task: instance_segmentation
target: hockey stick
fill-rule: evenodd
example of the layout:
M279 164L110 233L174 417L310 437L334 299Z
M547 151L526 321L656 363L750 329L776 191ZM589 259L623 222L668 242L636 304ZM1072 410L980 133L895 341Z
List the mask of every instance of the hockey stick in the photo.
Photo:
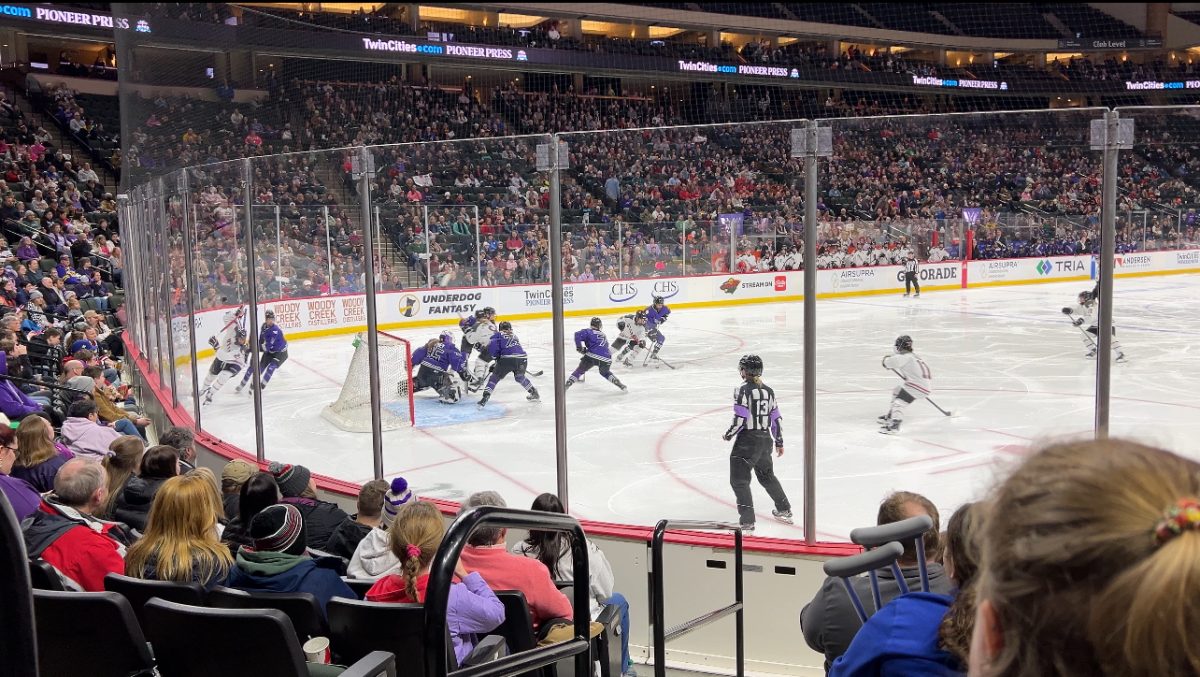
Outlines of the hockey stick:
M924 399L930 403L931 405L945 416L949 417L952 416L952 412L944 409L935 402L930 398L927 395ZM904 378L897 370L893 369L888 369L891 371L903 380Z
M654 359L656 359L664 365L673 370L677 368L672 365L660 357L657 358Z
M1081 331L1081 332L1087 340L1090 345L1094 348L1098 348L1098 335L1094 336L1083 327L1083 323L1077 324L1069 317L1067 318L1074 327Z

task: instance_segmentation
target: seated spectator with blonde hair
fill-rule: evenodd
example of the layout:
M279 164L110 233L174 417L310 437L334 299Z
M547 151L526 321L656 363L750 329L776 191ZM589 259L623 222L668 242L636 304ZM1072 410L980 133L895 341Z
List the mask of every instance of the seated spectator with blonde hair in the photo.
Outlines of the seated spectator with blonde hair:
M153 499L145 532L140 540L131 547L126 555L126 574L136 578L181 582L198 582L207 589L223 584L233 563L229 550L218 538L217 528L222 509L218 493L210 472L203 473L198 470L185 475L173 477L165 481Z
M1200 651L1193 635L1200 624L1200 606L1195 593L1200 583L1200 463L1162 450L1125 440L1056 443L1033 454L995 490L987 504L982 533L982 557L974 631L970 652L970 675L984 677L1128 675L1136 677L1200 675Z
M432 562L445 536L445 521L435 505L427 501L414 501L400 509L389 533L389 543L394 556L402 563L400 572L381 577L366 594L366 599L373 602L424 603ZM454 570L459 581L451 584L447 606L447 624L457 660L462 661L470 654L477 640L476 636L497 629L505 620L505 608L480 572L468 569L460 558Z

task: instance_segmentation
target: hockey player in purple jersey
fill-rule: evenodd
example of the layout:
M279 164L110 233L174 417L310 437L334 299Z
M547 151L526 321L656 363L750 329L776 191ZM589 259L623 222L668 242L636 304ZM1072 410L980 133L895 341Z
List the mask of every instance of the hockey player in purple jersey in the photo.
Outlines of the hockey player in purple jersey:
M607 339L602 330L602 322L600 318L595 317L591 319L589 328L582 329L575 333L574 338L577 351L582 355L579 365L574 371L566 382L565 387L569 388L583 377L584 373L594 366L599 368L600 375L625 392L628 388L611 371L612 357Z
M647 359L658 359L659 352L665 342L665 338L660 329L661 325L665 323L671 311L665 303L665 299L661 296L655 296L651 306L646 309L646 324L647 336L654 345Z
M265 320L259 333L259 346L261 353L259 362L261 377L261 387L265 389L276 370L288 360L288 343L281 329L275 322L275 314L273 310L266 310L265 315ZM240 384L236 387L235 391L241 393L251 379L253 374L252 370L247 368Z
M495 367L488 381L481 399L477 405L481 408L485 407L498 383L511 373L515 379L527 392L529 401L540 401L539 393L526 376L527 356L517 336L513 333L511 322L504 321L499 323L497 332L493 335L487 348L488 352L495 360Z
M452 336L449 332L443 332L438 339L430 339L425 345L418 348L412 353L412 366L419 369L413 380L415 393L431 387L439 394L439 401L449 404L458 402L462 395L462 385L454 381L452 374L456 374L465 382L470 382L470 376L466 370L466 359L454 344Z

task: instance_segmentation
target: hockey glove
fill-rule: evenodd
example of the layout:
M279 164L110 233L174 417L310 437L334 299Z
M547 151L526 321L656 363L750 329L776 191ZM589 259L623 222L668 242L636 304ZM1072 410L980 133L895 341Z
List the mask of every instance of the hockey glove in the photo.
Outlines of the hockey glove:
M1063 314L1067 315L1071 315L1073 310L1069 307L1063 307L1062 310Z
M617 328L620 330L624 330L626 326L626 322L622 320L617 322Z
M215 336L211 336L208 340L209 345L214 349L219 349L220 343Z
M1082 325L1084 323L1084 319L1082 318L1076 318L1073 322L1072 321L1073 325L1078 327Z
M581 346L577 346L576 348L578 353L582 354L586 354L586 348L585 348Z

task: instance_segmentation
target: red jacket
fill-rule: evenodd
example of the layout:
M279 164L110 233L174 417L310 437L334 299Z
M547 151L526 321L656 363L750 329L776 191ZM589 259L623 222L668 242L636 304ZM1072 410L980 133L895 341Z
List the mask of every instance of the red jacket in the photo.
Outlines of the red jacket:
M557 618L572 619L572 605L563 593L557 589L546 567L538 560L512 554L506 551L503 545L493 547L477 547L469 546L463 549L460 559L466 569L480 574L492 590L519 590L526 596L535 629L546 619Z
M44 499L36 513L21 524L29 559L40 558L53 566L64 579L64 584L69 588L92 592L104 591L103 579L108 572L123 574L125 569L123 536L115 523L99 520L82 514L72 508Z

